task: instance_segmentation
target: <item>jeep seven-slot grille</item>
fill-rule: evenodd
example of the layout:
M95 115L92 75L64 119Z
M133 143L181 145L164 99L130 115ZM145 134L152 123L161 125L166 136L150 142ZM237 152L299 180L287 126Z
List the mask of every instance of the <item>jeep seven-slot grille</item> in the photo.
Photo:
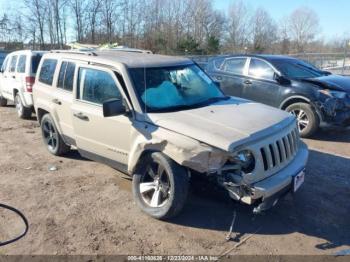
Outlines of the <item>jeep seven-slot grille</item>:
M280 165L283 165L291 160L295 155L297 153L299 141L299 134L297 129L295 127L290 133L274 142L265 146L260 148L261 155L263 160L264 170L266 171Z

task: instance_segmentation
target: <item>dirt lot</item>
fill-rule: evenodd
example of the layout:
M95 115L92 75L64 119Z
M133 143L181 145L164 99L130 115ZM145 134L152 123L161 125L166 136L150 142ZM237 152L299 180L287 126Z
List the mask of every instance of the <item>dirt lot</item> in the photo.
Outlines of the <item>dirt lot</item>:
M21 120L17 118L14 107L0 108L0 202L15 206L24 212L30 223L30 230L26 237L15 243L0 249L0 254L176 254L209 254L218 255L236 245L234 241L226 242L225 236L232 220L233 208L237 208L238 214L236 226L237 238L242 239L261 227L259 232L230 254L332 254L338 250L350 249L350 132L321 133L313 140L305 140L310 148L310 156L305 184L294 197L289 196L279 203L277 207L262 215L254 216L250 208L232 203L210 187L201 188L197 185L191 194L183 213L177 218L167 222L158 221L141 213L133 201L131 191L131 183L124 175L104 165L81 158L77 152L61 158L51 156L43 146L39 127L35 120ZM0 209L0 237L5 238L21 231L21 225L17 218L9 219L9 214ZM50 166L56 166L58 171L48 171Z

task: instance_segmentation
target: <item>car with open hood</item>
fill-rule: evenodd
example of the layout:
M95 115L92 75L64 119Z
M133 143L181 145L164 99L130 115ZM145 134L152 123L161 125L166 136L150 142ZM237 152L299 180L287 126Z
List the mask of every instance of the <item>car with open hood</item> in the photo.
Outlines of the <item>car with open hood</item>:
M307 146L300 140L295 117L281 110L265 105L235 97L226 96L205 72L190 60L185 58L112 50L92 52L64 51L53 51L44 55L40 63L33 92L35 110L41 127L43 140L49 152L55 155L63 155L73 147L78 149L81 155L89 159L105 163L132 176L133 194L136 202L143 211L157 219L166 219L174 216L180 212L186 201L191 175L207 177L224 188L233 199L254 206L255 213L265 210L275 205L284 194L296 191L304 181L304 171L308 156Z
M229 55L225 56L221 56L210 59L206 67L206 71L213 79L219 83L221 88L225 94L244 98L259 102L285 110L295 115L298 121L298 128L302 137L309 137L320 127L346 127L350 126L350 77L334 75L329 72L323 71L312 65L301 60L286 56L272 55Z

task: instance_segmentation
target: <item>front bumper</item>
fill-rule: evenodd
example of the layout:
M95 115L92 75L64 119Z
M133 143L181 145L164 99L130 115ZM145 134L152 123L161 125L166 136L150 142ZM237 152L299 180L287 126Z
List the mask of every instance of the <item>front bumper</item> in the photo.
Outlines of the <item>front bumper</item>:
M256 212L260 212L264 210L268 209L276 204L279 198L283 197L284 195L292 190L293 177L299 173L304 170L307 163L308 157L308 149L305 143L300 140L300 146L297 154L291 163L283 169L277 173L261 181L255 183L251 185L251 195L242 198L243 202L248 202L252 203L256 202L260 204L253 210Z
M321 116L321 127L346 127L350 126L350 98L348 97L343 99L333 98L329 98L323 102L324 103L319 102L315 104L317 110Z

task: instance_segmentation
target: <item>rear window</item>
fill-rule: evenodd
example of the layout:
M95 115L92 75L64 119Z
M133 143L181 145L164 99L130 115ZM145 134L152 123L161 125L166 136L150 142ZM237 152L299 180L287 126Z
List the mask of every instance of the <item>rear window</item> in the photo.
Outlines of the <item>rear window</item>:
M56 67L57 61L56 59L45 59L42 64L40 73L39 77L39 81L48 85L52 85L54 75Z
M71 62L62 62L59 74L58 82L57 87L68 91L72 91L73 89L73 83L75 68L75 64Z
M11 59L10 66L10 70L8 71L12 72L15 72L17 60L17 57L19 56L15 55L17 56L13 56Z
M42 54L37 54L32 56L31 65L31 69L32 73L36 74L35 73L37 72L38 66L42 57Z
M26 55L21 55L19 58L17 66L17 72L19 73L23 73L25 72L26 60Z

